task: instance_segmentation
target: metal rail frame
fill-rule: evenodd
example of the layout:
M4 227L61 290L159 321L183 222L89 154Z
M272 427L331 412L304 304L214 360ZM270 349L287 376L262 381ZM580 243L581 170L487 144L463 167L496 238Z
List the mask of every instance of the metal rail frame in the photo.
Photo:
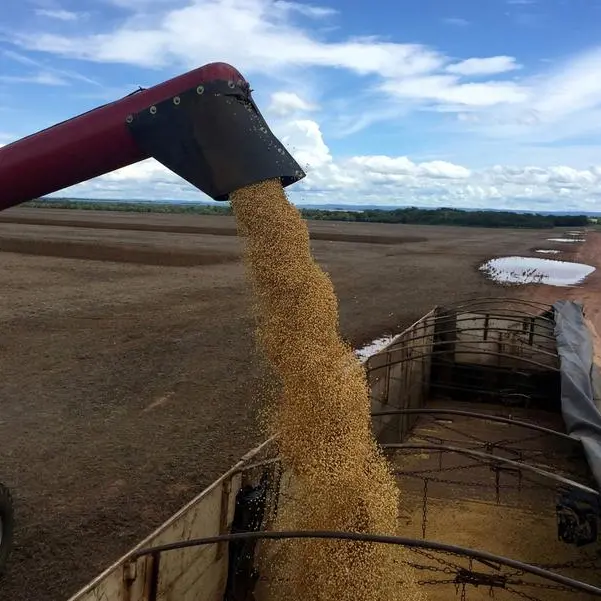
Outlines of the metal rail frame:
M457 345L455 344L468 345L474 344L476 345L496 343L502 344L502 341L494 341L483 339L466 340L456 339L433 341L430 343L418 345L412 345L409 347L405 347L401 346L395 349L388 349L377 354L382 355L387 353L400 352L404 350L418 349L422 348L437 347L445 345ZM554 358L558 358L558 354L547 350L537 349L534 352L538 354L543 354ZM464 351L451 348L446 350L446 352L469 353L472 351L470 350ZM534 347L528 344L523 346L523 348L532 348ZM474 353L479 353L480 349L474 349ZM429 334L421 337L425 338L433 334ZM413 340L419 340L420 337L417 337ZM522 357L522 355L515 355L518 357ZM404 342L410 342L408 340Z
M551 571L541 567L480 550L434 541L415 539L405 537L369 534L352 532L320 531L251 531L246 532L207 537L175 542L137 550L131 556L132 560L149 555L156 559L163 553L169 551L234 541L300 539L325 539L344 540L385 544L398 545L414 549L422 549L447 553L466 557L480 562L490 568L493 563L516 569L565 586L575 590L601 596L601 588Z
M571 442L580 444L580 440L562 432L548 428L532 423L505 417L492 415L480 412L474 412L461 410L445 409L424 408L420 409L400 409L372 412L371 417L377 417L400 414L401 415L405 414L410 415L414 414L418 415L422 414L427 415L453 415L513 425L523 428L558 437Z
M420 451L447 452L460 454L493 464L503 464L509 467L534 473L542 477L591 495L601 498L601 494L597 490L575 481L553 473L536 466L483 452L450 445L445 445L418 443L389 443L380 445L384 449L407 450Z
M478 350L473 352L480 354L500 357L509 359L520 360L543 369L553 371L559 371L559 367L549 366L526 357L491 351ZM415 355L389 362L373 367L367 367L366 371L368 374L376 370L406 362L424 358L430 356L448 354L450 350L433 350L431 352L419 355Z
M405 344L417 340L425 338L460 332L469 332L473 331L484 332L505 332L522 336L525 335L530 335L530 332L507 328L490 327L485 327L457 328L452 329L435 331L430 333L420 335L398 341L399 348L395 348L396 345L392 345L388 348L375 354L374 356L403 349L401 343ZM549 335L536 333L534 336L554 341L555 337ZM543 348L538 345L527 343L525 346L536 348ZM502 342L495 340L488 340L484 339L485 342ZM554 356L558 356L556 352ZM455 323L457 320L453 320Z

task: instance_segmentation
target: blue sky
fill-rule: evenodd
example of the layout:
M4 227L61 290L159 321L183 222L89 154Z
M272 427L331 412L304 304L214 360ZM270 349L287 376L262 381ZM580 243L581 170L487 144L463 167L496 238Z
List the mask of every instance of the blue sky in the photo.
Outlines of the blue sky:
M334 0L310 3L290 0L4 0L0 26L0 145L129 93L140 85L147 87L210 61L223 60L239 68L252 83L257 101L274 130L308 171L308 177L289 191L297 203L369 203L469 207L600 210L601 187L601 0L423 0L419 3L400 0ZM151 159L62 192L79 196L115 198L197 199L200 194Z

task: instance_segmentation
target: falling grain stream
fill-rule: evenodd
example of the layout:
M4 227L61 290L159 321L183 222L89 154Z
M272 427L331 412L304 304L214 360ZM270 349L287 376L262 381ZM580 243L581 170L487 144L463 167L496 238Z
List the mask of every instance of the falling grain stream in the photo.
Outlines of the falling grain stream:
M296 208L288 201L278 180L269 180L240 189L231 196L240 234L246 237L245 262L255 295L258 340L279 381L279 396L267 422L270 435L277 432L281 459L291 474L294 494L279 513L277 527L283 530L334 530L397 535L399 491L388 464L380 452L371 430L369 390L364 368L339 334L337 299L331 282L312 257L307 227ZM320 540L296 540L278 543L271 556L269 600L342 601L418 600L425 597L417 588L413 572L403 563L405 551L400 547L364 543Z

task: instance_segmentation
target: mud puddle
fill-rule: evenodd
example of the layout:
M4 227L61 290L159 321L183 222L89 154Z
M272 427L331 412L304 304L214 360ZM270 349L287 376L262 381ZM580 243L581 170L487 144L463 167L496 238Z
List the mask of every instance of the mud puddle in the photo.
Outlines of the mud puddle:
M379 352L389 345L390 343L394 341L397 336L393 335L387 335L375 339L365 345L354 351L356 356L363 362L373 355Z
M584 264L555 260L532 257L511 256L493 259L483 264L480 268L488 277L498 283L505 284L530 284L537 283L555 286L573 286L580 283L596 269L594 267Z

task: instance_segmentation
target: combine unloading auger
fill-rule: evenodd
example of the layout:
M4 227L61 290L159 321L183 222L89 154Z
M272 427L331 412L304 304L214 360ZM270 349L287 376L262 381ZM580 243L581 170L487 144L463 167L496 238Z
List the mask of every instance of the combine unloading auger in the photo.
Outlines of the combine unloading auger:
M226 63L211 63L148 89L144 89L10 144L0 149L0 210L47 195L151 157L157 160L215 200L227 200L230 193L249 184L278 177L285 187L303 178L305 173L271 131L253 100L249 84L236 69Z
M47 195L140 161L152 157L215 200L226 200L235 190L260 181L279 178L284 188L304 177L305 173L271 131L253 100L249 84L236 69L226 63L211 63L148 89L144 89L0 148L0 210ZM4 567L12 541L13 519L12 499L7 488L0 483L0 575Z

